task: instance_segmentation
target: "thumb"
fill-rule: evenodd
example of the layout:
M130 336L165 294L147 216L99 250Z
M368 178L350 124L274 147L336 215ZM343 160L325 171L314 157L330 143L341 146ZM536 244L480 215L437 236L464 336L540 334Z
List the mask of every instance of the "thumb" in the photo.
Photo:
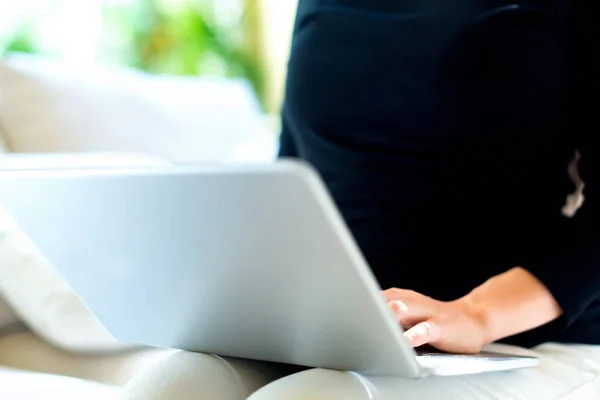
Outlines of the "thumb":
M418 324L412 328L405 332L404 336L409 342L413 347L419 347L427 344L436 342L440 340L442 334L442 330L440 326L433 321L429 320Z

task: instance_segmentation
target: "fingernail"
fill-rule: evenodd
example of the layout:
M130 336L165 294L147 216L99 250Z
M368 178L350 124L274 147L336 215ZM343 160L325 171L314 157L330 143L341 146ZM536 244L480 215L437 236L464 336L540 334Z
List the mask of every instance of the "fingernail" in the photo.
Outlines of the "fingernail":
M408 306L403 302L396 300L395 301L391 301L389 304L390 306L394 312L399 313L408 311Z

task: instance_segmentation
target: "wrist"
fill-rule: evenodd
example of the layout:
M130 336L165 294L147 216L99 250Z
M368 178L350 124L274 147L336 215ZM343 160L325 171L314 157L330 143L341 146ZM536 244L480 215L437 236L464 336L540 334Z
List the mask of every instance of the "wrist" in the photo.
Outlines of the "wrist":
M456 302L481 326L483 338L486 345L502 339L534 329L546 324L559 317L563 313L553 296L543 284L527 271L517 267L490 279Z
M481 331L482 347L487 346L500 338L494 336L493 312L490 312L490 308L485 305L478 297L477 293L474 291L455 301L454 301L468 317L478 325Z

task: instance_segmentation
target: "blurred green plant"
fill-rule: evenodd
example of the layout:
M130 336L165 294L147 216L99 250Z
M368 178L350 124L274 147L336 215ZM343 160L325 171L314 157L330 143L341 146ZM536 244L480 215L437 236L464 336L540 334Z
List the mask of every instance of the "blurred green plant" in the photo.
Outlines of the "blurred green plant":
M0 36L0 56L5 53L11 52L28 53L30 54L39 52L39 48L35 40L32 27L30 23L24 23L13 33L9 35L8 34Z
M217 10L218 2L224 0L197 0L181 1L175 4L159 0L139 0L127 5L106 6L104 11L107 31L111 36L106 50L108 58L151 73L181 75L203 75L246 78L252 85L264 106L266 99L265 72L261 42L259 13L257 0L239 0L241 12L235 13L238 17L225 24L219 21Z
M104 35L98 50L100 60L131 67L151 73L192 76L196 75L245 78L251 83L262 104L266 108L266 72L262 42L259 0L134 0L117 2L104 0L103 12ZM45 54L49 51L39 44L35 20L23 24L13 32L0 38L0 55L6 52L15 52ZM227 18L223 18L222 6L227 2L231 7Z

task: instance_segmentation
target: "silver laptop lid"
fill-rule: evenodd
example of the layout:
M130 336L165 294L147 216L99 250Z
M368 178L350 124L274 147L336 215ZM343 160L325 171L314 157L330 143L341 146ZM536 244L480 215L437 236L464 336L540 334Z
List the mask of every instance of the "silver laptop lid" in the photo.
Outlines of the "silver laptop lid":
M108 329L119 339L126 342L309 366L414 377L420 375L414 352L403 338L401 331L379 293L380 289L320 179L312 169L298 162L284 161L266 165L84 170L0 171L0 202Z

